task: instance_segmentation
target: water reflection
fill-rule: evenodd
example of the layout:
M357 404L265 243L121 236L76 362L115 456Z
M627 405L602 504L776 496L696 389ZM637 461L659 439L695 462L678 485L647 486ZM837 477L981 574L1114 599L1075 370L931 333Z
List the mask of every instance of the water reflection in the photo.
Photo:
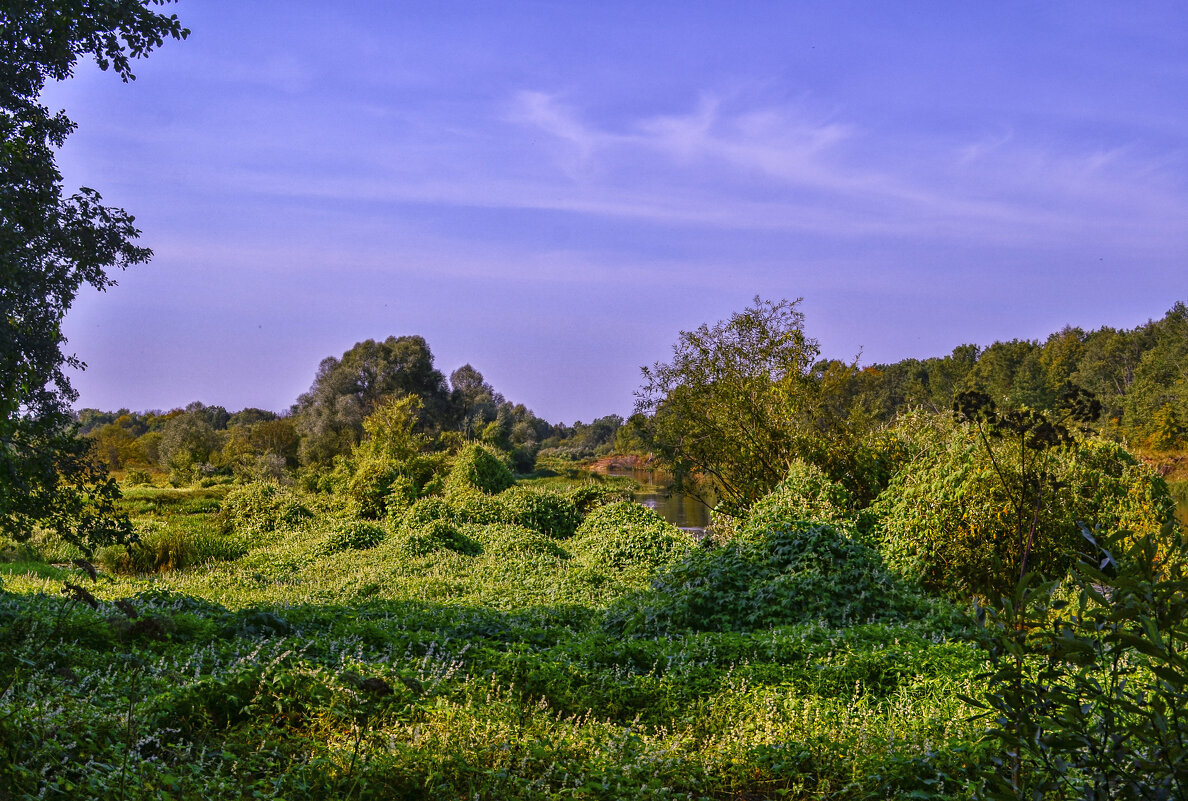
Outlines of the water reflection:
M640 484L641 489L635 493L636 500L643 505L653 509L667 521L683 529L704 530L709 522L709 508L695 498L681 493L669 492L671 477L661 471L637 468L611 467L605 471L608 476L623 476L631 478Z
M666 520L680 528L702 531L709 525L709 508L694 497L675 492L669 493L672 477L660 470L614 466L610 466L603 471L606 475L630 477L642 487L635 495L638 502L654 510ZM1188 533L1188 494L1182 491L1176 494L1177 514L1184 530Z

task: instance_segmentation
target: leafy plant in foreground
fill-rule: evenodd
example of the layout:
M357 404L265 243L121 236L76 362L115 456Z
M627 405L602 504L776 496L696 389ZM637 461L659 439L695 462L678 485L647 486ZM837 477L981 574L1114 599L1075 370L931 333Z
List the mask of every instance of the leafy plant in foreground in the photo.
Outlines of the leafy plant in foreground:
M1168 550L1173 526L1169 523L1160 541L1149 535L1133 540L1117 535L1099 535L1083 530L1101 561L1078 563L1070 581L1075 594L1071 601L1054 600L1054 584L1038 581L1035 573L1027 573L1000 611L986 610L986 637L993 664L987 695L975 702L993 722L990 732L1007 747L984 791L985 798L1181 799L1188 797L1188 577L1183 546Z
M1174 505L1163 479L1115 443L1075 435L1063 419L1027 410L998 413L986 397L974 393L963 396L962 421L944 417L907 418L900 425L914 452L869 511L881 539L881 547L890 567L934 590L960 597L977 596L990 601L1009 595L1021 574L1030 568L1058 577L1070 567L1082 545L1077 520L1092 520L1102 527L1152 534L1174 515Z

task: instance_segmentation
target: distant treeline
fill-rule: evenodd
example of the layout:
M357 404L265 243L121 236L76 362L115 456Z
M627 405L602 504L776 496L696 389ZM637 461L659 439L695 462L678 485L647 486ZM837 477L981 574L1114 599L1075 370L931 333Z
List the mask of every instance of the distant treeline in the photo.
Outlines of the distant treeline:
M420 335L359 342L340 358L328 357L319 365L312 387L284 414L250 407L233 413L221 406L207 406L199 402L166 412L80 410L77 415L81 433L95 440L97 457L112 469L168 470L179 481L193 481L209 475L230 473L242 478L273 478L297 469L316 470L331 467L337 457L348 455L364 436L364 420L388 398L412 395L419 399L418 430L443 450L452 450L465 441L482 441L510 454L518 470L531 471L538 456L590 457L610 452L623 419L612 414L589 423L553 424L538 417L523 405L505 399L468 363L446 377L435 368L428 344Z
M878 364L859 369L849 383L846 401L851 415L879 422L889 421L905 406L935 411L949 410L956 392L974 389L985 392L1003 406L1050 409L1071 386L1091 392L1104 407L1099 432L1139 448L1176 449L1188 444L1188 309L1179 301L1163 318L1126 331L1105 327L1088 332L1071 326L1050 335L1045 341L1013 340L984 347L961 345L948 356L921 360L911 358L892 364Z
M365 419L386 399L413 394L421 400L418 428L444 451L466 441L481 441L510 453L518 470L531 471L538 457L587 458L615 451L647 451L650 419L638 413L626 421L617 414L571 425L543 421L525 406L505 399L468 363L445 376L435 368L428 344L420 335L359 342L340 358L328 357L319 365L312 387L284 414L251 408L235 412L197 402L168 412L79 410L80 431L95 440L97 457L113 469L165 469L181 480L196 480L205 474L232 473L242 477L268 477L303 468L314 470L331 467L336 457L348 455L363 437ZM907 407L947 412L956 393L973 388L985 392L1002 405L1050 409L1071 386L1089 391L1104 407L1099 432L1141 449L1174 450L1188 445L1188 307L1179 301L1164 317L1129 330L1065 328L1042 341L1012 340L987 346L961 345L948 356L858 367L825 360L814 371L829 376L835 409L858 428L878 427Z

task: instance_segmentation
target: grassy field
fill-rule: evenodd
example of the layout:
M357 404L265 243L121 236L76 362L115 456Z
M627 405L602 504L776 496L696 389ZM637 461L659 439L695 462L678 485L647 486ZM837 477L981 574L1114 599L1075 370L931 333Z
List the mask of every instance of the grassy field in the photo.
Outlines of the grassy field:
M977 770L992 756L963 697L976 693L984 661L962 613L897 585L864 561L849 578L799 552L775 570L753 549L710 549L621 502L582 510L577 531L542 532L506 523L427 527L415 536L392 522L368 528L326 499L275 495L271 507L229 520L218 513L227 488L133 488L125 501L144 543L135 556L102 553L96 582L68 562L68 550L44 542L0 568L4 693L0 702L0 774L9 797L80 798L859 798L968 796ZM836 535L807 528L784 544L810 550ZM741 581L760 592L745 603L731 602ZM854 595L869 578L871 604L854 604Z

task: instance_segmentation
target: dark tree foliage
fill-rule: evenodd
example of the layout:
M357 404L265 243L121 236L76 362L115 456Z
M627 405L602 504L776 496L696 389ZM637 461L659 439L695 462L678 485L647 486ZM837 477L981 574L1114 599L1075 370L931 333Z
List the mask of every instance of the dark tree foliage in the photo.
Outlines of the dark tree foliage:
M651 445L662 464L671 469L680 484L689 476L700 478L729 510L743 510L772 490L784 478L793 459L803 458L819 464L828 460L835 433L833 409L825 402L837 372L832 363L817 367L818 343L804 333L804 314L798 310L799 300L766 301L756 297L753 306L722 322L681 333L670 362L643 368L644 385L637 394L636 412L652 415ZM699 487L685 487L696 494Z
M1141 446L1174 449L1185 445L1182 423L1188 419L1188 306L1178 301L1164 317L1126 331L1107 327L1088 332L1069 326L1042 341L1010 340L983 348L963 344L949 356L868 366L859 372L849 387L849 411L875 423L891 421L903 408L921 408L938 413L950 407L958 394L967 391L985 392L1001 409L1026 408L1058 412L1068 386L1085 389L1101 402L1102 413L1098 428L1101 433Z
M280 417L274 412L253 407L248 407L229 416L225 427L230 428L236 426L248 426L263 422L275 421Z
M362 438L364 421L384 399L414 395L422 400L420 417L423 428L428 431L440 430L448 424L452 409L445 378L433 365L433 357L424 338L419 336L389 337L381 342L367 340L356 344L339 359L328 357L321 362L311 389L299 397L292 411L301 437L300 459L304 464L329 465L335 456L348 454Z
M486 426L496 420L499 407L506 403L504 397L485 381L481 373L469 364L465 364L451 373L449 380L451 388L451 401L454 411L455 423L461 432L469 438L480 435Z
M139 233L126 211L104 206L98 193L85 187L67 198L54 156L75 125L63 112L52 112L38 101L47 81L69 78L79 57L93 56L101 69L111 68L125 81L132 80L131 59L145 56L167 38L183 39L188 33L175 17L156 13L147 0L107 0L103 3L6 0L0 7L0 314L0 530L19 539L27 538L36 526L46 527L83 546L124 537L128 531L127 521L113 517L111 504L118 491L88 456L89 443L78 438L68 406L76 399L63 368L83 366L63 349L61 322L84 283L102 291L113 284L108 271L147 261L152 252L134 243Z

